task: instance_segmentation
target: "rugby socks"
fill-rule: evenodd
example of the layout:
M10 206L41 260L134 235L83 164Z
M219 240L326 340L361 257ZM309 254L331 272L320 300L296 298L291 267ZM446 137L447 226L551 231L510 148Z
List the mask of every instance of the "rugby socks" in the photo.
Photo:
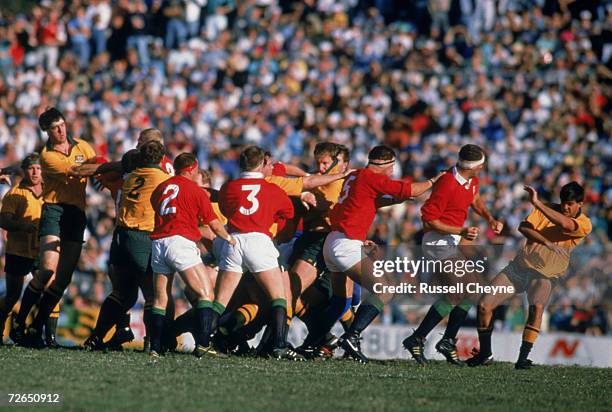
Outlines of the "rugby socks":
M53 345L55 340L57 326L59 318L60 310L59 303L53 310L48 319L45 326L45 340L47 343L47 345Z
M162 336L162 344L165 349L176 350L177 342L174 330L175 314L175 306L173 298L169 298L168 303L166 309L166 313L164 322L164 332Z
M213 301L212 308L214 312L213 316L211 330L213 334L216 330L217 330L219 317L220 318L222 316L226 309L226 307L222 304L217 301Z
M152 305L148 304L145 304L143 312L143 321L145 328L145 336L150 338L151 334L151 321L152 309Z
M452 310L453 306L443 300L438 300L435 304L431 306L425 317L418 327L414 333L417 337L424 338L439 324L441 320L449 314Z
M467 303L461 303L463 304L454 307L449 316L449 320L444 334L443 338L455 339L457 335L459 330L466 318L471 305Z
M384 305L382 301L373 295L369 295L364 302L361 304L356 313L348 333L358 335L362 333L384 309Z
M522 343L520 348L519 357L519 361L526 360L538 336L540 330L534 326L526 323L523 333Z
M287 303L285 299L274 299L271 303L271 312L270 327L272 332L273 342L273 348L278 349L286 348L286 338L285 333L287 322Z
M151 337L150 342L151 346L151 350L161 354L162 336L163 330L165 317L166 313L164 309L155 307L153 307L151 313Z
M43 327L46 323L54 307L58 304L62 297L63 291L59 293L50 288L44 292L39 305L39 310L37 315L32 324L32 328L33 328L39 333L41 333Z
M350 327L353 322L354 318L354 314L353 309L350 309L346 311L346 313L341 317L340 321L343 328L346 333L350 328Z
M344 297L333 295L328 305L316 318L315 322L310 325L312 327L305 343L312 345L318 345L332 329L334 325L349 309L352 301L352 297Z
M195 310L196 323L195 336L196 343L204 347L208 347L210 344L210 337L212 333L213 318L215 317L215 313L213 309L213 303L208 300L201 300L197 302Z
M37 304L39 300L42 293L42 289L37 289L33 286L32 282L30 282L24 292L21 303L19 312L16 318L16 324L24 328L29 314L33 306Z
M488 356L492 354L491 342L491 338L493 329L493 322L489 326L484 328L477 328L479 341L480 350L480 354Z
M189 309L177 318L174 323L174 330L175 336L179 336L184 333L191 332L189 333L194 333L194 327L196 320L196 314L194 309Z
M129 311L125 313L121 314L118 318L116 326L117 330L129 328L130 326L131 317Z
M117 319L123 315L123 306L115 296L111 293L104 301L101 307L96 325L93 332L95 336L103 340L110 329L117 323Z

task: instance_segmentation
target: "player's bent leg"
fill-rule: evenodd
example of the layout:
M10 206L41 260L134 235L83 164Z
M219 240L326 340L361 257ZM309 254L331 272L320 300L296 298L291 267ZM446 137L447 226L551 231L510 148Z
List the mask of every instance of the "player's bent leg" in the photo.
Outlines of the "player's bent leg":
M474 356L466 361L467 366L485 366L489 365L493 362L491 342L491 338L493 329L493 324L492 320L493 312L496 308L514 295L510 293L485 294L479 301L477 315L477 327L480 347L479 351L473 350ZM491 286L499 286L508 287L514 284L503 270L491 281ZM498 290L506 290L506 288L501 288Z
M0 299L0 346L3 342L3 335L7 318L16 303L19 299L24 280L24 276L15 274L6 273L6 295Z
M19 312L16 318L14 334L17 340L23 341L27 318L33 306L38 303L45 288L50 279L54 276L59 262L60 240L58 236L50 235L41 236L40 243L40 268L33 273L33 277L23 294Z
M284 284L280 281L282 275L279 268L275 267L270 269L254 273L255 278L267 294L271 304L269 325L272 335L273 348L271 353L273 357L278 359L303 360L301 356L288 347L286 340L287 312L287 304Z
M534 366L532 361L527 358L539 334L544 310L549 301L552 291L552 283L550 279L546 278L537 278L531 280L528 287L527 294L529 305L529 310L527 320L524 328L520 350L518 359L515 365L515 369L529 369Z
M41 346L42 338L42 327L46 324L53 309L61 299L65 290L71 281L72 274L78 262L80 255L82 243L73 241L62 241L60 246L61 250L54 280L44 293L40 301L38 314L34 320L30 329L31 333L31 346L37 347L44 346L44 341Z
M314 283L317 277L318 272L315 266L299 258L294 264L289 272L289 276L291 284L291 293L292 307L295 308L297 304L297 301L304 291Z

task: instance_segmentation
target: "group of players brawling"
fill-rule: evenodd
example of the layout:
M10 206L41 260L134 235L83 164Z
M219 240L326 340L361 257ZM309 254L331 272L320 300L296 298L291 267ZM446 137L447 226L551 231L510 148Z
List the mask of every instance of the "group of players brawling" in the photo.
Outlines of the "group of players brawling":
M144 298L145 349L155 361L166 352L176 350L179 335L192 333L196 356L254 355L293 360L331 357L338 346L344 350L345 356L363 363L369 361L360 348L361 334L383 310L387 297L374 292L371 257L362 250L377 247L366 237L379 209L430 193L421 210L424 246L455 246L479 239L479 228L466 225L470 207L487 222L493 233L500 234L503 226L488 209L479 195L479 174L486 168L484 149L472 144L462 146L455 166L423 182L392 179L397 157L391 148L379 145L370 150L366 167L354 170L349 169L350 149L332 142L319 142L314 149L315 172L309 174L296 167L274 162L270 154L255 145L244 148L239 156L240 177L225 183L219 191L210 188L210 177L191 153L181 153L172 162L166 157L162 133L155 128L141 131L136 148L127 152L119 162L109 162L97 155L87 142L69 135L64 115L52 107L39 116L39 125L49 138L41 153L29 155L22 161L23 176L4 197L0 214L0 226L8 232L5 267L8 293L0 300L0 322L3 326L21 296L21 300L9 330L14 344L37 348L57 346L55 336L59 304L79 260L86 223L86 186L89 177L110 191L116 202L116 223L109 254L109 271L112 290L101 306L97 324L83 345L86 350L116 350L135 338L130 326L130 311L141 293ZM585 190L574 181L560 188L561 204L544 204L532 187L524 186L533 208L518 229L527 240L514 259L490 283L497 286L511 285L528 296L530 307L516 368L531 368L528 355L539 332L543 311L555 282L567 271L570 253L592 229L589 219L581 212ZM420 365L427 365L423 342L436 325L449 316L445 334L435 347L451 364L476 366L491 364L492 311L512 294L480 295L478 302L478 329L480 348L470 360L458 360L455 339L470 307L470 302L441 298L432 306L415 332L402 343ZM172 290L177 272L192 308L176 318ZM293 317L300 317L309 333L300 347L294 347L286 340ZM339 320L346 332L337 339L330 330ZM258 346L252 349L247 342L264 329ZM25 278L30 272L33 277L21 295Z

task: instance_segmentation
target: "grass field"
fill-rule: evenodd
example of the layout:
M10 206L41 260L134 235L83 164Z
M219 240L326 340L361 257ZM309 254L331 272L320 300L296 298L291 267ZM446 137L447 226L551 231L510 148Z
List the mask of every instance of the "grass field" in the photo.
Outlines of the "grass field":
M489 367L457 369L437 361L426 368L417 367L413 361L374 361L367 365L360 365L352 361L338 360L301 363L246 358L214 359L196 359L190 355L170 354L153 365L146 354L135 352L111 353L89 353L78 350L33 350L21 348L0 347L0 393L62 393L62 405L13 406L0 406L0 410L130 410L183 411L187 410L234 411L294 410L298 411L371 410L397 411L416 410L581 410L609 410L612 400L612 371L605 369L540 366L529 371L515 371L510 363L499 363Z

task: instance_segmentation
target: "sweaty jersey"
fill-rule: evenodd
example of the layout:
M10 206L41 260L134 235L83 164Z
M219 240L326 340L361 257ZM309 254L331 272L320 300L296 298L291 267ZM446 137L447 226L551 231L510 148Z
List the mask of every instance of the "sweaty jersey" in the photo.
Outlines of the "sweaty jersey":
M351 239L365 241L369 229L375 218L377 207L377 199L386 195L392 196L398 202L408 199L411 195L411 184L404 181L394 180L383 174L374 172L367 168L363 168L355 171L346 177L340 196L330 215L332 230L341 232Z
M467 180L458 174L456 167L454 167L441 176L433 187L431 194L421 209L422 219L425 222L435 220L439 220L445 224L457 227L462 227L467 219L469 208L479 191L479 181L477 176Z
M220 190L219 203L222 214L227 217L230 232L248 233L255 232L263 233L273 237L270 229L273 223L293 218L294 210L291 201L283 189L272 183L267 182L261 173L246 172L241 174L240 178L226 183Z
M521 248L514 260L522 266L534 269L546 277L555 278L562 276L568 268L570 259L569 255L574 248L579 245L584 238L592 231L592 225L590 219L580 211L578 215L572 219L576 225L574 230L568 231L552 222L538 209L534 208L524 221L528 224L542 236L549 241L567 251L567 255L561 254L550 249L546 246L540 243L528 240L526 245ZM549 206L560 213L560 205L554 204Z
M69 138L68 139L71 145L68 155L54 149L50 141L45 146L41 152L41 164L43 180L45 183L43 194L43 198L46 203L57 204L67 204L72 205L84 210L86 204L85 197L85 193L87 182L87 178L82 178L69 176L68 173L71 167L78 166L95 157L95 152L88 142L78 139Z
M208 224L217 218L210 202L209 196L194 182L180 175L172 177L159 185L153 192L151 196L151 204L155 213L155 224L151 239L156 239L179 235L195 242L202 238L199 229L199 224Z
M315 196L317 207L313 208L306 212L303 218L303 227L304 231L311 231L313 230L330 231L331 223L329 215L336 204L340 196L345 179L340 179L323 186L320 186L311 190L311 193ZM338 165L326 173L340 173Z
M2 200L2 206L0 213L6 213L14 215L20 223L30 223L36 225L36 231L31 233L17 232L8 232L5 253L32 259L37 257L39 249L39 238L38 231L43 203L42 195L37 197L28 186L21 184L14 187L6 194Z
M150 199L153 192L159 185L171 177L166 173L157 165L145 165L134 170L126 177L122 187L117 214L117 225L123 227L131 229L151 232L154 228L155 220L155 213L152 207Z

